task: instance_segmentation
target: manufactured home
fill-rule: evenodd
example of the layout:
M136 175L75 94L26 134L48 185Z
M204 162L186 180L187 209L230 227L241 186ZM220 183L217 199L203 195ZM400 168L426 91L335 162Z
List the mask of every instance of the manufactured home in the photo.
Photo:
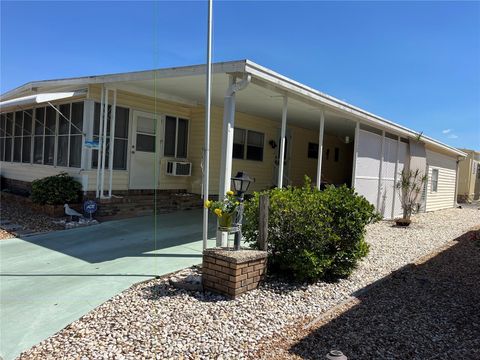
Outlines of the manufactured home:
M205 65L198 65L127 73L30 82L3 94L1 100L0 144L1 176L12 187L27 188L33 180L62 172L69 173L81 182L86 195L100 200L152 191L168 194L184 193L201 195L204 146L205 96ZM387 219L401 215L400 201L394 185L402 169L418 169L429 176L422 198L423 211L452 208L455 204L458 161L465 156L464 152L318 91L248 60L214 63L212 71L212 98L210 160L210 194L224 194L230 185L230 177L238 171L244 171L256 179L249 191L261 190L275 186L301 185L306 174L316 186L347 184L366 197Z

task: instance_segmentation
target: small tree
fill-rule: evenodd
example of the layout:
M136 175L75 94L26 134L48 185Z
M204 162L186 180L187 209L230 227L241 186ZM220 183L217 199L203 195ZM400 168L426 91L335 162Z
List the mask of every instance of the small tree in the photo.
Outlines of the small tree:
M396 183L396 188L401 191L399 193L401 204L403 211L403 219L406 223L410 223L410 218L412 214L417 212L421 206L420 201L421 194L425 183L427 180L427 176L422 174L418 169L414 171L408 170L403 169L400 175L400 180Z

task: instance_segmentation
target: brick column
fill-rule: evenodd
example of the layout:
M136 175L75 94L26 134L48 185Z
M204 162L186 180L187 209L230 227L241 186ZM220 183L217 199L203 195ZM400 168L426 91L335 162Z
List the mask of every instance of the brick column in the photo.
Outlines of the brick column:
M234 298L250 290L257 288L259 284L264 278L266 269L267 251L247 250L231 251L218 248L204 250L203 254L202 281L204 290L214 292Z

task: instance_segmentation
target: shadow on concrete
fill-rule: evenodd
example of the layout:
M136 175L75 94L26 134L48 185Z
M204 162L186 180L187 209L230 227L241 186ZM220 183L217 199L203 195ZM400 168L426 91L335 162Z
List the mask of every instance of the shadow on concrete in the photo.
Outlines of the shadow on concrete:
M289 352L305 359L321 359L332 349L339 349L350 359L480 359L480 230L469 232L456 239L457 243L422 263L403 267L390 276L361 290L354 294L360 302L339 309L339 314L313 331L290 348Z
M201 258L201 253L196 254L195 250L184 248L185 253L179 253L177 247L170 252L164 250L202 240L202 210L191 210L153 216L147 216L107 222L91 226L55 232L34 236L20 238L24 241L92 263L98 263L125 257L158 257ZM210 215L209 232L210 239L215 236L216 224Z

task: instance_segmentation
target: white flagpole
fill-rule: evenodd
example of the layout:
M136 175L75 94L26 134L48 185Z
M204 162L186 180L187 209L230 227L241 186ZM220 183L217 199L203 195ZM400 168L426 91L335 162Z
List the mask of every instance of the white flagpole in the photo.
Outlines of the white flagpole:
M208 0L208 19L207 42L207 58L206 81L205 117L204 153L203 180L203 197L204 201L208 200L209 192L209 175L210 131L211 98L211 73L212 67L211 63L212 53L212 0ZM203 210L203 249L207 249L208 229L208 209L204 207Z

